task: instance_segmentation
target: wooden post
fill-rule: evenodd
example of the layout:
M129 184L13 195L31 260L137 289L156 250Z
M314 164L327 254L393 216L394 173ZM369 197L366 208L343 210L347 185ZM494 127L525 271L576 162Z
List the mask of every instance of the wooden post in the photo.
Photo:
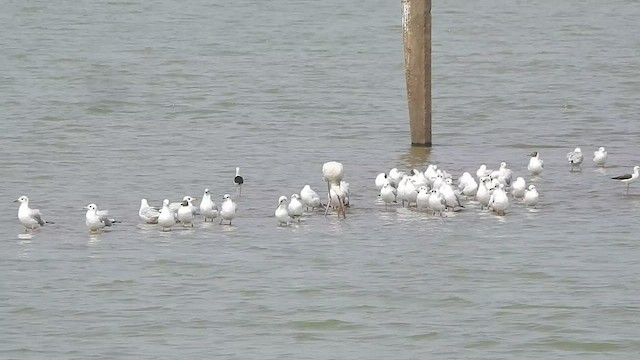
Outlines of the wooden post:
M403 10L403 16L402 20L405 63L405 68L412 146L432 146L431 122L431 0L402 0Z

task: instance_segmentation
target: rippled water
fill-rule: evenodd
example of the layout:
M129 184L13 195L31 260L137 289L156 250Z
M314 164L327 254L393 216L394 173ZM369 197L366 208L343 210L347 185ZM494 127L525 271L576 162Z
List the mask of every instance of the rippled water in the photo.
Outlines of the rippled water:
M639 221L640 189L636 183L627 197L622 186L609 179L638 165L640 38L637 33L638 1L452 1L433 4L434 148L409 148L399 3L392 1L349 2L333 1L161 2L11 2L0 13L0 140L3 150L0 218L0 358L252 358L269 359L562 358L634 358L640 351ZM534 180L543 198L538 209L528 210L515 203L504 218L480 211L471 202L464 211L443 219L400 208L384 211L372 182L377 173L395 166L405 169L435 163L455 174L506 161L517 175L526 175L527 154L537 149L546 163L543 176ZM246 181L234 227L197 222L194 229L162 233L138 222L137 209L141 196L156 204L166 197L199 196L207 186L219 197L233 190L234 167L239 165ZM323 190L320 167L327 160L342 160L354 195L346 221L311 213L299 226L278 227L272 215L279 196L297 192L306 183ZM13 200L24 193L54 223L30 237L21 233ZM83 206L93 201L124 221L108 233L92 236L85 230ZM602 145L611 153L608 168L595 170L588 155L582 172L569 173L563 156L578 145L588 154Z

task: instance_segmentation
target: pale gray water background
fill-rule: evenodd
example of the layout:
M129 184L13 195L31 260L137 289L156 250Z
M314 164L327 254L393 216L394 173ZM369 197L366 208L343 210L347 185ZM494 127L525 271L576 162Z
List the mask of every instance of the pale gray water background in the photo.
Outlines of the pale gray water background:
M630 195L608 177L624 173L640 162L640 28L639 1L441 1L433 5L434 148L430 151L409 148L399 1L107 1L5 1L0 12L0 168L0 359L226 358L231 359L500 359L636 358L640 351L640 184L633 184ZM399 208L385 212L372 182L376 174L395 166L404 169L433 162L453 173L476 170L482 161L495 169L502 160L528 181L526 154L539 150L547 168L535 181L543 199L538 209L530 211L515 203L504 218L481 212L473 205L445 220ZM200 196L207 186L217 197L234 190L231 180L238 165L247 181L233 227L197 222L194 229L162 233L152 226L141 225L136 213L141 196L158 205L164 197ZM279 229L273 216L278 197L296 192L306 183L322 191L321 164L329 159L342 161L354 195L346 221L313 213L299 225ZM30 237L22 235L13 200L24 194L55 223ZM84 206L92 201L124 221L108 233L90 237L84 226ZM587 155L582 173L569 173L564 154L579 145ZM611 153L608 168L595 170L590 155L600 145Z

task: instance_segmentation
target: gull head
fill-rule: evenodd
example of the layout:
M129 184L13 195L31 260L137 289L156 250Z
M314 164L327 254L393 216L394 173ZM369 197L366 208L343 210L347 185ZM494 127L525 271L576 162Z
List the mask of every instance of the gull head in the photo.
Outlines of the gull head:
M204 193L208 195L209 193L210 195L210 191L207 187L204 191Z
M163 206L168 206L170 203L169 199L164 199L163 202Z
M188 200L184 200L181 202L181 206L189 206L189 202Z
M534 190L535 189L535 185L529 185L528 189L530 190Z
M298 199L300 198L298 194L292 194L291 197L291 199Z
M574 150L574 153L581 153L581 149L578 147L577 146Z
M280 196L278 203L281 204L285 203L287 201L287 197L285 196Z
M223 196L223 200L230 200L231 198L232 197L228 194L224 194Z
M603 147L599 147L599 152L605 152L605 148Z
M15 199L14 202L24 203L28 203L28 201L29 201L27 196L23 196L19 197L16 201Z
M86 206L85 205L84 209L89 210L97 210L97 206L94 204L90 204Z
M534 157L538 157L538 155L539 155L537 151L535 151L533 152L527 156Z

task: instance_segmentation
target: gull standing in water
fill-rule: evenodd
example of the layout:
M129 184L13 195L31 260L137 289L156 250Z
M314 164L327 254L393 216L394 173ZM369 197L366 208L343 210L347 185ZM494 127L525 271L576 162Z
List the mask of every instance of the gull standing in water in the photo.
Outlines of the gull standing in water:
M301 191L300 194L302 202L304 203L308 211L309 207L311 207L312 211L316 208L321 207L321 201L319 196L309 185L305 185Z
M216 204L212 201L211 196L209 189L205 189L200 205L200 212L204 218L204 222L207 222L207 219L211 219L213 221L218 215L218 210Z
M509 206L509 199L504 189L504 184L499 184L497 189L494 190L491 196L488 206L490 208L498 214L503 216L505 215L505 211Z
M105 227L111 227L113 224L121 222L108 217L108 210L98 211L96 204L90 204L83 208L87 209L85 223L91 232L96 232L101 229Z
M540 155L537 151L532 153L529 156L531 157L527 168L531 175L540 175L543 170L543 164L544 164L543 160L541 160L539 156Z
M289 217L290 219L289 214L287 208L287 197L285 196L280 196L280 197L278 201L278 206L275 211L275 214L274 214L276 218L279 222L279 226L284 226L288 225Z
M385 173L379 173L376 177L375 181L375 185L378 190L380 190L384 184L389 182Z
M184 196L181 202L177 202L171 203L169 204L169 208L174 214L177 218L177 213L181 206L182 206L182 201L187 201L188 201L190 207L195 217L196 214L197 216L198 208L193 205L193 201L197 200L198 199L188 196Z
M516 181L512 183L512 188L511 192L514 199L520 199L520 198L524 197L526 190L526 181L521 177L517 177Z
M416 199L416 203L417 211L422 212L422 209L427 208L429 208L429 201L430 193L427 187L428 186L421 186L418 190L418 194Z
M604 167L607 159L607 153L604 147L600 147L597 151L594 152L594 156L593 160L596 165L596 166Z
M539 200L539 195L534 184L528 186L528 188L525 193L524 198L524 202L525 206L530 207L528 206L533 206L535 207Z
M18 218L20 222L25 228L25 233L29 230L33 230L48 223L52 225L52 222L47 222L43 220L40 211L37 209L31 209L29 206L29 200L27 196L22 196L13 202L19 202L20 204L18 211Z
M239 171L239 167L236 167L236 174L234 178L234 183L236 186L236 191L238 196L241 197L242 190L242 186L244 182L244 180L242 176L240 176Z
M143 220L148 224L156 224L158 220L160 214L160 210L157 208L149 206L147 199L142 198L141 201L141 205L139 211L139 217Z
M576 147L573 152L569 152L567 155L567 159L570 164L571 164L571 168L570 171L574 171L574 167L578 167L581 172L581 162L582 164L584 158L580 148Z
M181 206L178 210L177 215L178 220L183 224L181 225L185 226L190 225L190 227L193 227L193 224L194 214L191 208L192 205L190 205L189 201L185 200L182 201Z
M300 221L300 219L303 213L303 205L298 194L292 194L291 197L290 201L287 207L288 215L293 219L297 220L298 224Z
M231 225L232 220L236 217L236 207L237 209L236 203L232 201L231 197L228 193L223 196L223 201L221 205L220 216L221 216L220 225L223 221L229 221L229 225Z
M435 216L435 212L438 212L441 217L443 213L447 208L446 201L442 194L438 191L440 190L433 188L428 200L429 206Z
M159 215L158 220L158 224L162 227L162 231L167 231L168 228L171 232L171 227L176 224L174 213L169 209L169 203L170 203L168 199L164 199L162 208Z
M397 192L397 190L388 183L384 184L380 191L380 195L381 199L385 204L385 210L387 210L387 208L388 204L396 202Z
M629 189L629 185L637 179L638 179L639 175L640 166L634 166L632 174L626 174L615 177L611 179L618 180L623 183L626 184L626 192L628 195Z

